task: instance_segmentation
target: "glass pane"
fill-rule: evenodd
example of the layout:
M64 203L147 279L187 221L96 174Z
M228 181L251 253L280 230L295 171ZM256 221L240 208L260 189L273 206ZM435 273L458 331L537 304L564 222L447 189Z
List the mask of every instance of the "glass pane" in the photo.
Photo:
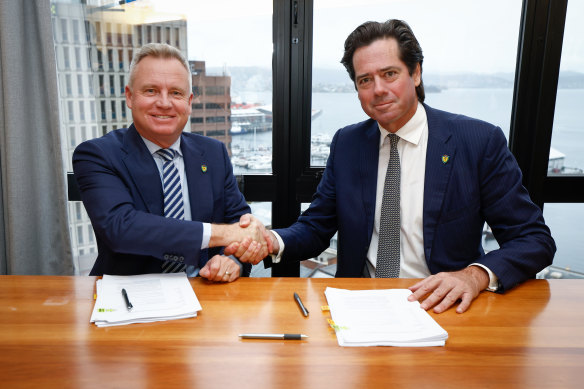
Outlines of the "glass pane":
M582 25L579 20L584 11L584 2L569 1L568 3L563 41L559 80L556 101L548 174L582 174L584 167L584 155L582 151L582 145L584 141L584 127L581 121L582 100L584 96L584 75L581 70L584 66L584 59L581 54L584 50L584 40L582 33ZM544 208L544 215L557 245L557 250L553 265L543 271L540 276L546 278L584 278L584 260L582 256L584 249L584 243L581 238L581 221L584 217L584 204L546 204Z
M539 274L539 278L584 278L584 258L582 254L584 251L584 241L582 238L582 229L581 225L584 214L584 204L574 204L545 204L544 211L544 215L546 223L549 227L556 243L557 251L552 265Z
M300 276L310 278L333 278L336 272L337 256L337 234L335 234L331 240L329 248L328 248L315 258L311 258L300 262ZM310 203L301 203L301 212L305 211L309 207Z
M344 126L367 119L359 103L355 89L346 71L340 62L346 37L360 24L369 20L383 21L390 18L404 20L411 26L424 52L423 73L427 104L432 107L485 120L497 125L508 135L510 120L522 0L473 1L457 0L382 1L368 0L314 0L313 84L312 105L313 110L311 164L321 166L325 164L328 153L327 145L335 132ZM494 19L497 27L493 28ZM314 118L315 111L319 116Z
M126 107L124 91L132 56L139 47L150 42L168 43L180 49L190 60L194 97L190 123L185 130L218 139L224 143L233 159L235 173L253 172L271 173L272 127L272 0L219 0L208 2L185 0L148 0L121 2L101 0L74 1L66 0L51 0L51 9L59 85L62 137L65 154L64 171L72 171L71 160L73 150L81 141L103 135L107 132L128 126L131 122L131 111ZM83 270L86 263L92 263L97 248L94 240L87 237L89 221L85 213L81 221L75 219L75 204L70 204L70 222L74 245L73 250L79 269ZM80 261L81 252L90 259Z
M581 71L584 67L584 42L582 25L580 19L584 12L584 2L570 1L568 4L562 49L562 53L554 119L548 174L582 174L584 167L584 153L582 153L582 146L584 139L584 126L581 119L582 103L584 96L584 75Z

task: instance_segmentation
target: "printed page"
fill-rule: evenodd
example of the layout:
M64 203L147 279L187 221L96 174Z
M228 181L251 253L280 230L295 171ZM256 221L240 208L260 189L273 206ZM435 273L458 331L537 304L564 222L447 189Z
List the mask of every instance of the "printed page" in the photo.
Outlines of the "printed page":
M130 276L115 276L105 275L97 284L97 298L91 320L101 326L107 324L126 324L138 322L147 322L197 316L196 312L202 309L185 273L171 273L169 274L153 274ZM132 310L128 310L122 293L122 289L126 290L128 298L133 306Z
M330 309L332 318L336 326L337 336L340 346L372 346L379 345L402 346L420 346L443 345L447 337L447 333L440 327L428 313L421 308L418 302L410 302L406 299L412 292L406 289L366 290L355 291L332 288L327 288L325 293Z

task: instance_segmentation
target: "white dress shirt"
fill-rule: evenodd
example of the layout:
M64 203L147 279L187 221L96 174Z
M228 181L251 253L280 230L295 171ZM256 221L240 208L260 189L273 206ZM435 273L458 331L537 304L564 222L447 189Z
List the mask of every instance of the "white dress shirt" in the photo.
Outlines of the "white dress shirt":
M179 137L175 143L170 148L176 151L179 155L173 161L178 170L182 189L184 210L184 220L192 220L191 208L190 204L187 180L185 170L184 159L180 148L181 138ZM152 156L153 157L159 171L161 182L163 184L163 168L164 160L160 155L156 153L161 147L142 137L144 142ZM210 223L203 223L203 234L202 238L201 249L205 249L209 247L209 243L211 234L211 227Z
M400 215L401 219L400 238L400 278L424 278L431 275L425 260L423 234L423 209L426 154L428 139L428 127L426 113L422 104L418 102L418 106L414 115L406 124L395 133L400 139L397 145L400 161ZM386 173L390 156L390 143L387 130L379 126L380 136L375 214L373 231L369 249L367 254L369 271L374 278L377 258L382 199Z

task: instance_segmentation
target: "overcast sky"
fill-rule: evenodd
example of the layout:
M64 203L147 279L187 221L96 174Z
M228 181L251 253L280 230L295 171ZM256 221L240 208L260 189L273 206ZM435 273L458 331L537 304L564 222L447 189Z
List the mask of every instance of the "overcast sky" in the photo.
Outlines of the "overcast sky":
M522 0L314 0L314 50L313 63L315 67L338 68L345 38L355 27L367 20L382 21L391 18L403 19L410 24L424 51L424 71L434 73L449 73L472 72L482 73L513 72L515 68L521 6ZM256 66L271 67L272 47L272 0L152 0L153 5L163 12L173 11L187 15L189 51L190 59L205 60L208 67L223 66ZM577 17L584 15L584 1L569 1L561 69L584 72L584 27Z

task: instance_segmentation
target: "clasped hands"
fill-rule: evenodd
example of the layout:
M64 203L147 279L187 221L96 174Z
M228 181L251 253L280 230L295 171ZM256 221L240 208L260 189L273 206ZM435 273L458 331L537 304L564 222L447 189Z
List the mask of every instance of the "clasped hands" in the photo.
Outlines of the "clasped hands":
M224 255L216 255L210 259L204 267L200 270L199 274L210 281L229 282L235 281L240 275L240 265L227 256L233 255L239 258L241 262L248 263L257 264L270 253L274 248L272 234L267 231L262 223L251 214L246 214L241 217L239 222L232 224L211 224L211 237L209 243L209 247L216 247L225 246Z

